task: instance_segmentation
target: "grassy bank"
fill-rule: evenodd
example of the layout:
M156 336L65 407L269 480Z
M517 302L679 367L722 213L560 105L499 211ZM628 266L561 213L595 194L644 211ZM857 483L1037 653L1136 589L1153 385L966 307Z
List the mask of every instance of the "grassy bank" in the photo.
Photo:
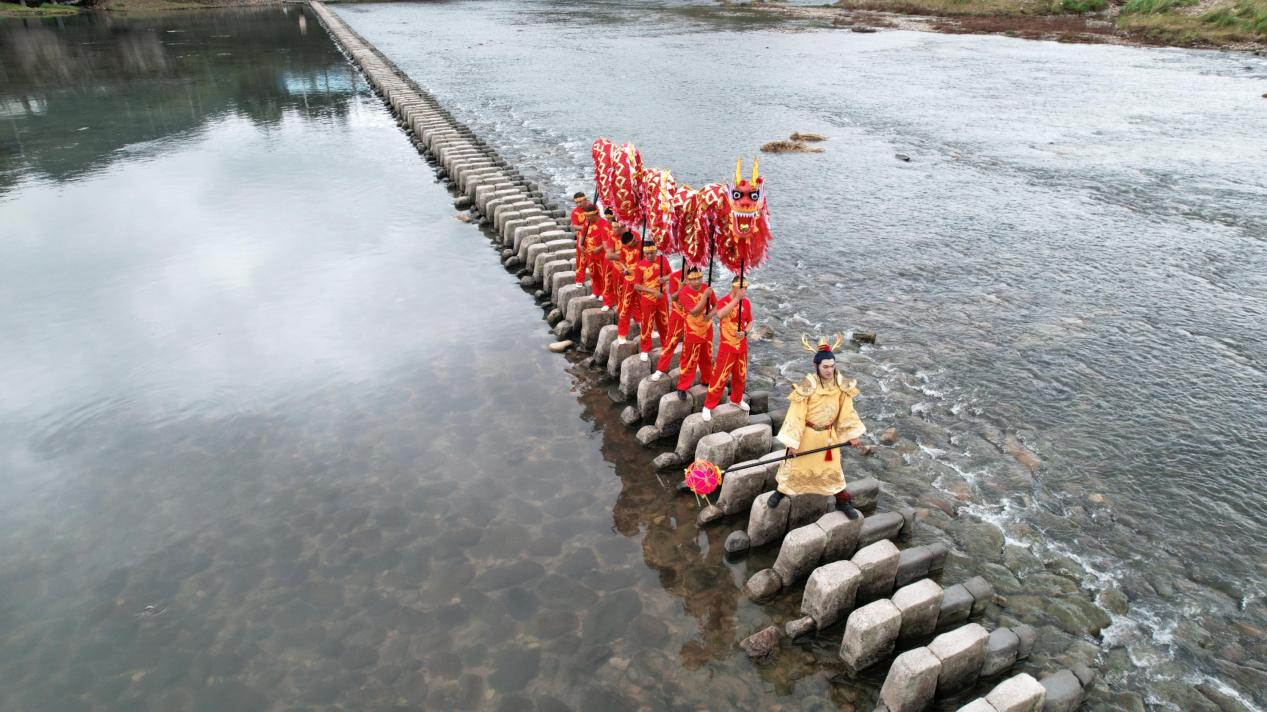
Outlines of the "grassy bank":
M169 12L174 11L273 4L279 4L282 0L103 0L91 6L56 5L49 3L38 6L24 7L18 4L0 0L0 18L31 18L73 15L83 12L100 11L134 13Z
M944 31L991 32L1081 41L1107 41L1114 38L1164 45L1226 47L1267 47L1267 0L839 0L833 7L852 11L945 18L945 23L930 22L932 28Z
M25 7L19 4L6 3L0 3L0 17L21 18L53 17L78 14L80 10L76 7L70 6L48 4L37 6Z

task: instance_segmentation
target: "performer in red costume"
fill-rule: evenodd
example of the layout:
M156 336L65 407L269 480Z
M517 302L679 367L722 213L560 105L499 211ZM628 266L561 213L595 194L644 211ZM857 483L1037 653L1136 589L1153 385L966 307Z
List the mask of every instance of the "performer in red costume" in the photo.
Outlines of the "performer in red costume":
M751 305L746 298L747 280L737 276L733 279L730 293L718 302L712 316L718 320L721 339L701 416L706 421L711 419L711 410L721 402L722 394L729 383L730 389L730 401L746 411L750 406L742 400L746 381L748 350L747 336L752 320Z
M585 206L588 202L584 193L578 192L573 195L575 206L571 211L570 222L576 241L576 256L575 260L576 268L575 283L583 283L586 278L588 256L585 244L587 236L587 228L588 224L585 215Z
M603 242L604 248L603 268L605 272L603 294L603 312L619 307L620 296L624 278L620 265L619 242L617 236L623 232L624 227L616 221L614 211L610 208L604 208L605 222L610 226L609 230L605 233Z
M654 241L643 242L643 259L638 262L635 272L634 290L638 301L641 327L639 348L641 361L649 361L653 338L652 331L658 334L663 342L667 337L665 306L666 301L663 291L664 280L671 273L671 267L667 258L659 254Z
M667 331L661 331L661 357L651 378L654 382L660 380L669 369L674 354L684 335L686 313L677 297L682 287L685 267L666 276L662 281L665 291L664 307L667 313Z
M713 329L708 310L716 301L713 290L703 283L702 274L698 267L692 265L686 273L686 283L678 293L678 298L685 312L685 325L683 350L680 362L680 375L677 387L677 396L684 401L687 395L686 390L691 386L698 368L702 383L711 383L712 367Z
M629 327L631 319L639 324L640 331L651 328L642 324L639 301L636 291L638 265L641 260L642 251L640 242L629 229L625 229L620 235L618 270L621 276L621 287L619 293L617 344L624 344L628 342Z
M608 223L600 218L597 206L588 201L583 207L584 214L586 218L588 230L586 237L587 262L592 294L596 297L603 297L606 293L607 264L606 255L606 246L610 239L610 227Z

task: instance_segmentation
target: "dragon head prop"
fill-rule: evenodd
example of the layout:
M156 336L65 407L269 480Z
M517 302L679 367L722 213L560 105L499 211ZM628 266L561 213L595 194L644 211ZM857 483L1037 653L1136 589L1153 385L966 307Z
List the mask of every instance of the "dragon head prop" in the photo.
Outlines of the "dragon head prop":
M764 180L759 174L758 162L754 159L750 179L743 176L743 159L739 158L736 164L734 182L725 186L724 201L722 208L723 230L729 233L718 251L718 258L732 271L759 266L765 259L771 237L769 225Z

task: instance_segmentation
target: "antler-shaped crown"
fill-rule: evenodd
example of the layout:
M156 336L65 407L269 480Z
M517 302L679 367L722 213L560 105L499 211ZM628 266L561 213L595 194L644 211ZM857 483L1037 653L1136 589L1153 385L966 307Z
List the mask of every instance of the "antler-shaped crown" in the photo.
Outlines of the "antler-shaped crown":
M808 335L802 334L801 339L802 345L805 351L809 353L817 353L823 351L834 351L840 348L843 343L843 337L839 334L835 335L834 341L830 346L826 337L820 337L816 346L811 343Z

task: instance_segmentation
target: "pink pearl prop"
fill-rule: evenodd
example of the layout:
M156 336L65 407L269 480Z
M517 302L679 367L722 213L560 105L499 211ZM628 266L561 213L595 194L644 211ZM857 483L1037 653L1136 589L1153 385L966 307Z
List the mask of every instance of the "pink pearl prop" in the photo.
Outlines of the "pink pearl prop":
M719 468L712 463L705 460L696 460L685 469L685 483L690 490L698 495L708 495L715 491L722 481L722 474Z

